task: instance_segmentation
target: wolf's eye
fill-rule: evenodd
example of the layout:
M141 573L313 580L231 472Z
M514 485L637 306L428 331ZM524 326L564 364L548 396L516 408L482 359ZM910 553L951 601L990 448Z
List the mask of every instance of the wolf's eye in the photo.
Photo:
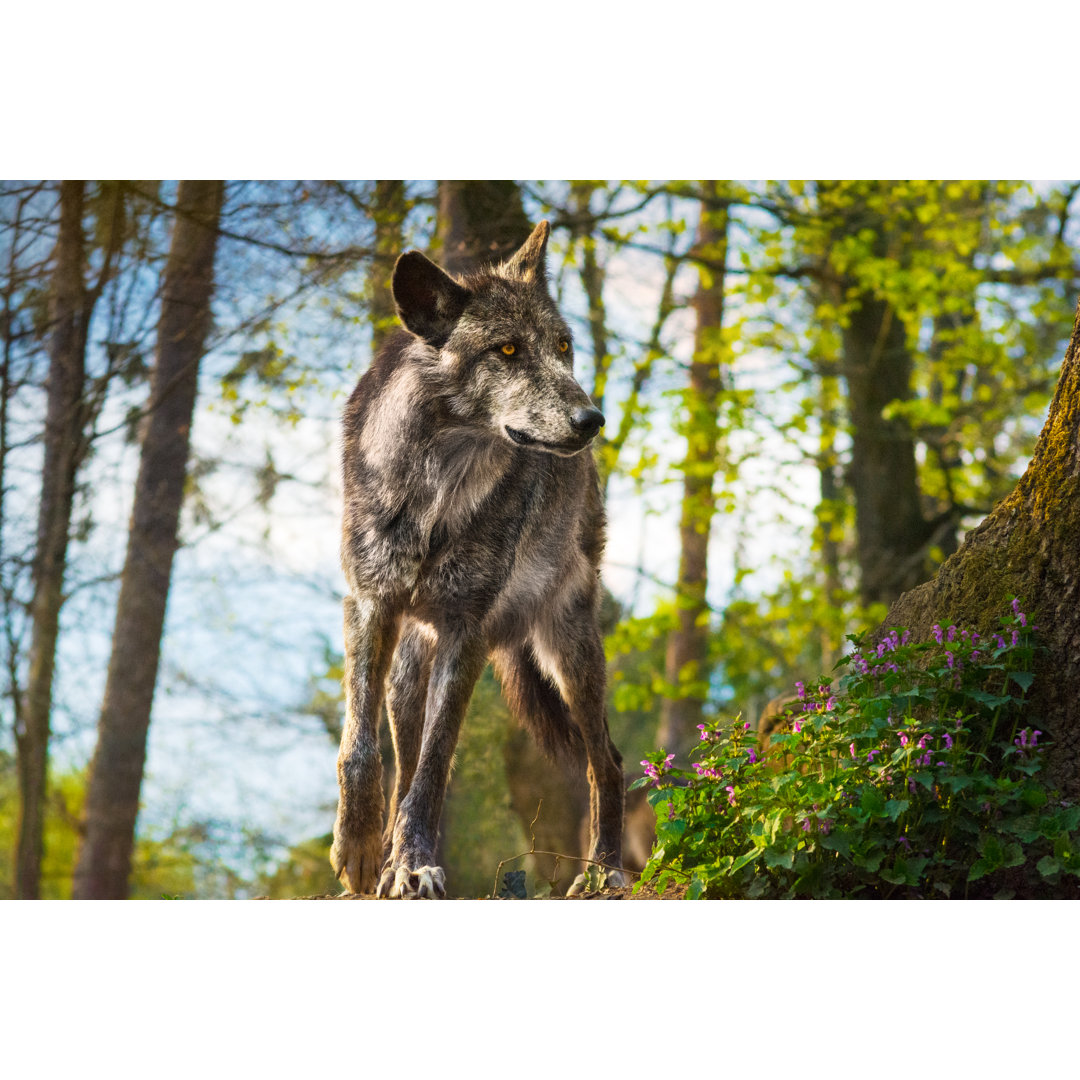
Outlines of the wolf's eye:
M516 345L509 343L502 345L501 351L506 355L510 356L515 354L516 350Z
M561 353L566 353L569 348L569 342L564 339L558 342L558 348Z

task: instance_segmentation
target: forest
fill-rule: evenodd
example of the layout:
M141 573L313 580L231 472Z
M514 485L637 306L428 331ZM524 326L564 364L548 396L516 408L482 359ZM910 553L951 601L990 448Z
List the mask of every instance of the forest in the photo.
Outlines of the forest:
M608 670L608 722L627 775L624 862L645 894L678 897L1074 897L1080 878L1080 254L1080 182L970 181L0 181L0 898L286 898L340 893L329 859L342 719L341 414L352 387L398 320L389 282L398 255L416 247L452 271L509 255L546 219L550 289L573 331L576 378L607 420L593 444L608 523L601 615ZM456 898L561 896L579 871L590 804L584 768L557 769L513 723L489 668L471 700L443 813L439 856ZM384 777L393 778L393 747L383 724Z

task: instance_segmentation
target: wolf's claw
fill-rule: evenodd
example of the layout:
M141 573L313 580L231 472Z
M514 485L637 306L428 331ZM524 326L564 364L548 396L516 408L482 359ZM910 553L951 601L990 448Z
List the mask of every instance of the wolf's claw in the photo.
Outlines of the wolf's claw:
M402 899L445 898L445 874L442 868L435 866L423 866L411 871L406 865L395 868L388 866L383 872L377 890L377 896Z

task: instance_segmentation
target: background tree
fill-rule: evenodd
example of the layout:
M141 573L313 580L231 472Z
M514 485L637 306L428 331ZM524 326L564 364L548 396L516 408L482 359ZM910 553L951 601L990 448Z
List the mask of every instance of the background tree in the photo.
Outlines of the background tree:
M184 181L179 187L172 245L163 280L163 296L155 366L130 532L97 745L92 765L86 807L86 832L76 869L73 896L78 899L126 898L146 746L185 477L199 366L211 320L214 256L224 191L223 181Z

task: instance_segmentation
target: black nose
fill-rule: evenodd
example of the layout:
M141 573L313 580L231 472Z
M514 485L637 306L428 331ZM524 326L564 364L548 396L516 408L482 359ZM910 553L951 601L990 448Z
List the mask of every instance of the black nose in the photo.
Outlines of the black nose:
M593 438L606 421L602 413L594 407L586 407L574 411L570 417L570 424L576 432L588 438Z

